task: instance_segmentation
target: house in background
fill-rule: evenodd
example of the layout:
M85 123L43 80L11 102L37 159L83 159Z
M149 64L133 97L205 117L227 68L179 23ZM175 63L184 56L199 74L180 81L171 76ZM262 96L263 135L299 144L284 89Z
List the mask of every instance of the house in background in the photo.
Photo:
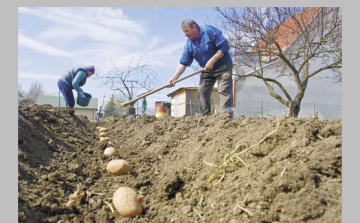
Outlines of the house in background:
M90 101L89 105L86 107L82 107L78 105L77 106L76 99L75 100L75 104L74 108L76 116L77 115L83 115L87 117L90 121L95 121L97 108L98 106L98 99L93 97ZM54 107L62 108L66 108L66 106L64 98L59 96L48 96L40 95L36 103L37 104L39 105L48 104Z
M235 66L234 73L234 95L235 105L234 110L235 116L244 115L248 117L272 117L277 116L282 118L289 109L269 94L269 91L262 80L254 77L240 78L235 77L235 75L246 75L254 73L254 70L239 66ZM300 112L298 118L305 118L314 117L316 111L319 118L342 118L342 83L335 83L330 77L334 74L332 70L324 70L313 77L309 79L305 93L304 98L302 99ZM283 66L281 60L276 58L264 57L262 59L264 73L268 77L274 78L283 84L288 91L289 94L293 99L298 91L297 85L292 78L285 76L278 77ZM291 19L284 21L283 26L278 27L280 35L278 41L283 52L288 52L299 47L297 40L298 36L291 32L287 28L287 23L291 22ZM316 20L321 8L313 8L311 7L301 12L307 25ZM318 69L322 63L321 57L313 60L309 63L311 70ZM276 85L273 85L275 92L284 97L284 95Z
M182 87L172 92L166 96L171 97L171 116L175 117L190 116L196 116L196 115L201 113L200 108L200 103L198 97L198 88L196 87ZM220 110L219 100L218 89L214 87L211 97L212 105L212 113L215 113Z

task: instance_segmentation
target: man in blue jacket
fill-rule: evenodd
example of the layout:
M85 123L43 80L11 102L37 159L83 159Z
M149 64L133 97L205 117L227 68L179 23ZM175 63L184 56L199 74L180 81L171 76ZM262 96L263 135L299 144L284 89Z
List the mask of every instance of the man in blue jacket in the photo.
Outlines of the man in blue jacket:
M61 77L58 82L58 87L64 97L66 103L66 107L68 107L73 108L75 104L74 96L72 90L74 89L77 91L78 95L82 97L86 97L83 91L80 87L84 85L85 85L87 78L91 76L95 73L95 69L94 66L87 66L89 67L82 68L72 69L63 75Z
M232 116L233 109L232 78L232 60L229 51L229 43L227 39L225 39L221 31L213 26L207 25L200 27L193 19L185 19L181 26L184 33L188 39L185 45L183 54L174 75L170 80L168 84L169 88L175 86L173 82L179 78L181 74L185 71L186 67L191 65L194 58L205 71L201 73L198 94L202 115L209 115L211 112L211 94L216 81L218 82L218 89L220 100L220 105L223 112L227 112Z

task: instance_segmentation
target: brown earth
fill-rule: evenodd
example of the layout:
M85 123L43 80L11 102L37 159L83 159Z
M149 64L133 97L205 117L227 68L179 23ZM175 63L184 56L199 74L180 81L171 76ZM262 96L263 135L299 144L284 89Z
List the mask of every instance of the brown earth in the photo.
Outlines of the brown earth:
M107 121L94 123L89 121L83 116L74 116L74 110L54 108L48 105L19 106L18 123L18 222L203 222L342 222L342 119L326 120L282 118L252 118L240 117L232 120L224 114L205 117L166 118L159 120L154 117L146 116L135 119L108 119ZM143 213L139 216L132 218L125 218L110 209L113 194L119 186L128 186L144 194ZM115 158L126 159L133 168L130 174L118 176L109 175L106 171L106 165L112 158L104 157L103 152L108 145L100 142L96 126L107 127L118 154ZM235 149L245 164L239 162L235 165L225 160L224 156ZM218 169L202 162L215 164L223 169L226 175L221 182L214 185L222 175L215 175L212 182L208 182L212 173ZM69 204L70 199L76 192L78 196Z

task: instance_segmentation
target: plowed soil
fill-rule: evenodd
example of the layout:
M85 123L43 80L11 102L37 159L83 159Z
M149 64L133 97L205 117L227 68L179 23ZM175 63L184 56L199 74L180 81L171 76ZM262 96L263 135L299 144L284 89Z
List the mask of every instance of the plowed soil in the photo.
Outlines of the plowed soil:
M18 124L18 222L162 222L293 222L342 222L342 119L325 120L284 118L253 118L239 117L233 120L224 114L201 117L164 118L159 119L147 115L136 119L111 119L101 122L91 122L83 116L74 115L74 110L54 108L48 105L19 106ZM133 218L126 218L111 210L113 192L120 186L127 186L145 195L142 214ZM117 158L126 160L133 168L130 173L119 176L110 175L106 170L106 166L109 161ZM117 152L116 157L110 158L103 155L104 149L110 145L99 141L97 126L109 128L109 135ZM231 152L237 153L240 159L234 157L235 164L224 157Z

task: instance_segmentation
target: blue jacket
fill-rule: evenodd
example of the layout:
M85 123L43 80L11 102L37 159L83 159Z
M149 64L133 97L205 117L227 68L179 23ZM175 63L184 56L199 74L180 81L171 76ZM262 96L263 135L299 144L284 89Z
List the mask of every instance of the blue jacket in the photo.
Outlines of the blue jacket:
M216 69L227 62L231 61L231 56L229 52L229 48L230 48L228 40L223 36L222 31L214 27L209 25L204 25L206 26L199 27L199 35L197 39L193 41L190 39L188 39L185 45L183 54L180 60L180 64L187 66L191 65L194 58L198 62L201 67L204 68L206 64L216 53L219 50L225 55L217 61L214 65L213 69Z
M88 77L85 69L83 68L79 68L77 69L72 69L63 75L62 75L60 79L62 80L73 89L75 89L78 93L81 89L79 88L84 85L85 85L87 78Z

